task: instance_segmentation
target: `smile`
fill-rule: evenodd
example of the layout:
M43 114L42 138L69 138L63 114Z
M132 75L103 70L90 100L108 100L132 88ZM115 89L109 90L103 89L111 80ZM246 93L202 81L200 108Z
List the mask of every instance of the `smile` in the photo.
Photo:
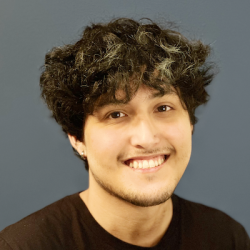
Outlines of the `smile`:
M148 169L153 168L159 166L166 161L166 159L170 156L166 155L161 155L147 159L131 159L126 161L125 164L132 168L139 169Z

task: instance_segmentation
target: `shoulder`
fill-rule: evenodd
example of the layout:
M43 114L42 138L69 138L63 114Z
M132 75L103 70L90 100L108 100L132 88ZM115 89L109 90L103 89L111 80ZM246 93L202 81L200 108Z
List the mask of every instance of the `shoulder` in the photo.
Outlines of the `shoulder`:
M176 199L180 208L181 227L185 236L186 240L193 239L199 240L203 238L203 243L208 242L213 243L218 246L226 246L229 248L220 248L223 249L250 249L250 240L243 226L235 220L225 213L217 209L198 203L186 200L177 196L176 195Z
M0 232L0 246L4 249L12 249L7 247L13 246L18 248L13 249L20 249L16 246L27 246L23 249L32 249L34 243L44 247L40 249L45 249L45 244L62 244L60 242L56 242L56 238L60 241L68 234L67 230L71 223L74 223L74 218L77 217L78 210L75 207L74 201L77 194L73 194L75 195L68 196L58 201L53 203L34 213L24 218L18 222L14 224L9 226ZM47 249L52 249L50 245ZM5 244L5 248L1 246Z
M181 198L177 196L178 198L181 209L182 214L188 222L188 223L192 225L194 223L203 225L203 227L212 227L216 225L217 228L221 226L223 226L227 225L228 230L233 229L237 229L242 228L241 224L240 224L231 217L225 213L215 208L208 206L195 202L189 201L185 199Z

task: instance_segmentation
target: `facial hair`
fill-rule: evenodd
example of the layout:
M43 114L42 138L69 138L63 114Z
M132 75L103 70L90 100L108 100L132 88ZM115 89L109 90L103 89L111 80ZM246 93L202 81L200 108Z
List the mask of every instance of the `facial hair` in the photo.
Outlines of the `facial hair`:
M110 184L103 181L90 169L91 173L92 173L93 177L100 187L111 195L121 200L140 207L147 207L159 205L166 202L172 195L174 191L175 190L164 190L164 191L160 193L156 193L155 195L151 195L151 197L149 197L145 194L141 194L139 195L130 191L124 192L124 190L115 190Z

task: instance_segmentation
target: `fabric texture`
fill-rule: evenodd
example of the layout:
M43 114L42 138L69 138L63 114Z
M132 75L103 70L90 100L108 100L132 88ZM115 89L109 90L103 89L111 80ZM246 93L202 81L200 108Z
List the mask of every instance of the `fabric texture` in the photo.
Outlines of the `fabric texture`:
M172 196L173 204L173 217L169 227L165 234L157 246L146 248L128 244L113 236L103 229L95 220L84 203L79 196L79 192L66 197L30 215L18 222L4 229L0 234L0 249L3 250L119 250L140 250L144 249L153 250L165 250L169 249L180 250L225 250L250 250L250 240L243 226L221 211L196 203L185 200L175 195Z

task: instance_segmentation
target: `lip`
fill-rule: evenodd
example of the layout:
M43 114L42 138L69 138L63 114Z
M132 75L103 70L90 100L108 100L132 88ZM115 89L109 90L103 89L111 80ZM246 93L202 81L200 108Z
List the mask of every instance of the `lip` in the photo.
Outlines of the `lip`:
M135 172L142 173L151 173L156 172L163 167L163 166L168 160L170 156L171 155L163 155L165 156L165 160L164 161L161 165L151 168L141 169L143 168L133 168L129 166L125 163L125 162L124 160L124 165L130 169L131 170ZM139 160L140 159L145 159L143 160L153 158L153 156L148 156L150 157L145 157L129 158L131 159L135 159ZM160 155L162 155L161 153ZM158 154L157 156L159 156ZM156 157L155 155L154 157Z

